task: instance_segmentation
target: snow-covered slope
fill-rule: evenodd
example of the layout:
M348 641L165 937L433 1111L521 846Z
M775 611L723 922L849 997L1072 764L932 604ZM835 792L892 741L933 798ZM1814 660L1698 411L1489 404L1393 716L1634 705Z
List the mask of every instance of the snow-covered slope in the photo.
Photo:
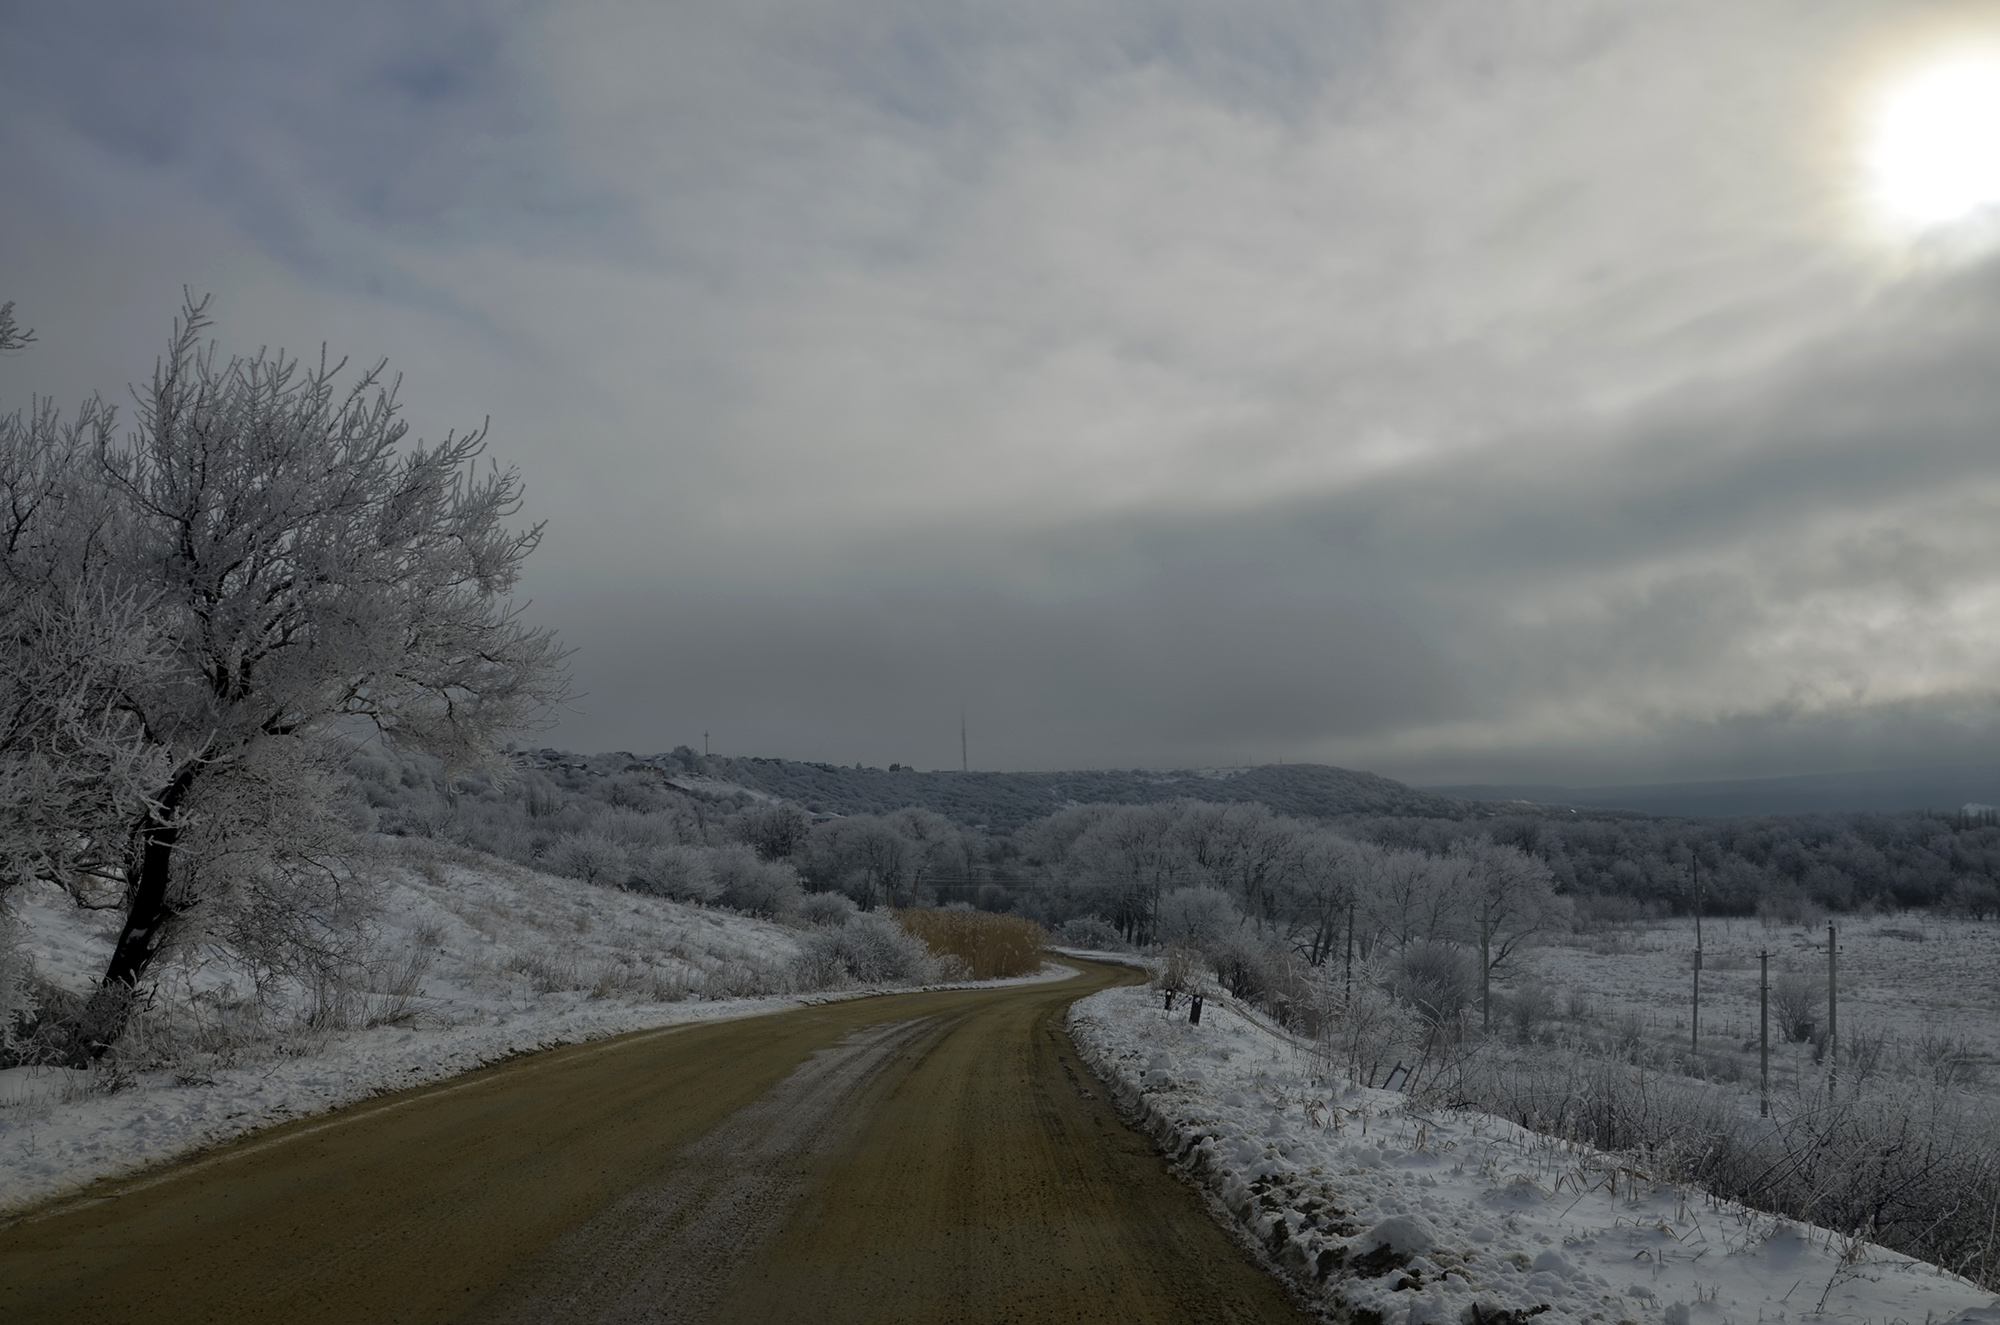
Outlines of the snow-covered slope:
M1381 1325L1518 1325L1531 1317L1548 1325L1690 1325L1811 1319L1927 1325L1950 1321L2000 1323L1994 1296L1940 1269L1822 1228L1782 1221L1693 1190L1655 1183L1629 1162L1529 1133L1499 1118L1467 1111L1423 1113L1395 1092L1331 1085L1307 1049L1225 1001L1208 1003L1200 1027L1163 1008L1153 990L1124 987L1080 1001L1069 1016L1077 1048L1131 1113L1327 1317Z

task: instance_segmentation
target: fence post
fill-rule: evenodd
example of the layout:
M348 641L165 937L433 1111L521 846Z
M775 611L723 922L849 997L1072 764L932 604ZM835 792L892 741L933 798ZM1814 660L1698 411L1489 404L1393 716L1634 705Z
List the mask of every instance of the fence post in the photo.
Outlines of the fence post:
M1203 1006L1203 996L1195 993L1191 998L1189 1021L1190 1025L1199 1025Z

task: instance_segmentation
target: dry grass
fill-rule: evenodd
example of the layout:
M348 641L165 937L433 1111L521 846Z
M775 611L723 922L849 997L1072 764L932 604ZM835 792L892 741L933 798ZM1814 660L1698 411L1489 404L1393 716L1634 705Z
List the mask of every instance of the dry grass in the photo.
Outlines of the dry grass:
M1041 968L1048 933L1039 925L1020 916L958 909L911 909L896 910L893 917L901 928L924 943L936 955L958 961L969 979L990 979L1029 974Z

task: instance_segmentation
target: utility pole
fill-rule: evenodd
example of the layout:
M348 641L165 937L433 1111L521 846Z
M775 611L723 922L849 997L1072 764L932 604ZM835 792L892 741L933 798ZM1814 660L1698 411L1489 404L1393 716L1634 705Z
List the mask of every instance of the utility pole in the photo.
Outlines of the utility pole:
M1838 1060L1837 1008L1837 929L1831 920L1828 925L1828 1038L1829 1094L1837 1087Z
M1760 950L1760 1116L1769 1117L1769 993L1768 964L1770 952Z
M969 772L969 760L965 714L962 708L961 713L961 742L962 772Z
M1702 902L1698 869L1698 858L1692 850L1690 860L1693 894L1696 945L1693 966L1693 999L1691 1021L1691 1051L1699 1053L1700 985L1703 966L1702 917Z

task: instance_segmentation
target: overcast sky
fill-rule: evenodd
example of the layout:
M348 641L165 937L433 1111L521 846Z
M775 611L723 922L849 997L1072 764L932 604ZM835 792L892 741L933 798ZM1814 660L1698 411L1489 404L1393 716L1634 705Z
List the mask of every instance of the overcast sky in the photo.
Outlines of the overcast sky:
M901 3L28 3L0 0L0 289L41 341L0 363L0 401L115 391L149 371L184 286L213 293L221 344L389 357L419 433L492 420L492 453L527 479L527 517L548 523L524 590L572 646L577 697L546 743L650 752L709 737L719 752L955 768L964 711L974 767L1014 769L1322 760L1418 780L1649 781L2000 759L2000 273L1989 214L1917 216L1884 193L1883 120L1932 71L2000 47L1994 6L1795 0L1535 0Z

